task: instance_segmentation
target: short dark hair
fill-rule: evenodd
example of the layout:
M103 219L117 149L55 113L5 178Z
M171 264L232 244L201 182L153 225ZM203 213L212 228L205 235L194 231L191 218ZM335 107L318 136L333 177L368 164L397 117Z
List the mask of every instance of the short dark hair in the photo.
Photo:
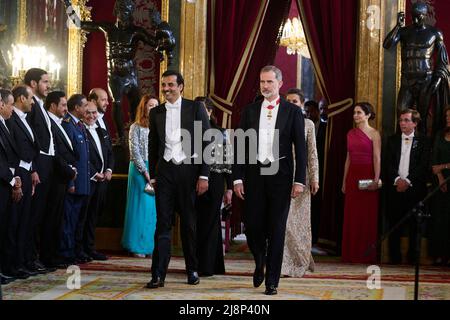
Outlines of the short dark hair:
M87 98L84 95L80 94L74 94L67 100L68 108L69 112L74 111L76 106L81 106L82 104L82 100Z
M12 91L13 97L14 97L14 101L18 101L18 99L22 96L23 96L28 99L28 87L24 85L19 85L15 87L14 87Z
M303 104L305 102L305 98L304 94L302 90L297 88L292 88L287 91L287 95L292 94L298 95L300 99L300 102Z
M373 106L368 102L358 102L360 103L356 103L354 108L358 107L358 106L362 109L366 116L370 114L369 120L371 120L375 119L376 114L375 114Z
M1 88L0 91L0 97L5 104L8 102L8 98L11 94L12 97L12 92L9 90Z
M412 121L417 124L421 121L421 117L419 112L417 110L411 109L405 109L400 112L399 117L404 114L411 114Z
M46 98L45 103L45 109L48 110L50 109L52 103L58 105L61 99L62 98L66 96L67 95L63 92L61 91L52 91L54 92L50 92Z
M175 76L177 77L177 84L179 85L183 85L184 87L184 80L183 76L179 72L172 70L168 70L164 72L161 77L164 78L164 77Z
M90 101L94 100L96 101L98 100L98 96L96 92L96 90L92 89L89 94L88 96L88 100Z
M37 82L38 83L41 79L42 75L48 74L47 71L44 70L39 68L30 68L26 73L24 77L24 83L29 86L31 86L31 83L33 80Z
M199 102L204 105L206 109L210 110L214 110L215 107L213 102L209 97L203 96L199 96L194 99L195 102Z
M309 101L305 102L305 108L309 109L308 110L312 108L315 109L320 112L319 104L316 101L312 100L307 100Z

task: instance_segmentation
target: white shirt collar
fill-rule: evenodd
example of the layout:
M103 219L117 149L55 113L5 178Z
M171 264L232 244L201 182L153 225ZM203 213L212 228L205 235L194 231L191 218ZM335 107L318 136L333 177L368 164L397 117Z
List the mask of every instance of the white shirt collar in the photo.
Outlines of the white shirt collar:
M274 106L276 109L280 103L280 98L278 95L278 97L271 101L269 101L266 99L265 98L262 104L262 107L266 108L270 105Z
M34 95L34 97L41 107L42 107L44 103L45 102L41 99L36 95Z
M169 108L180 108L181 106L182 101L182 97L180 96L173 104L167 101L166 102L166 111Z
M98 112L98 116L97 120L103 120L103 118L105 114L100 112Z
M89 125L85 123L84 122L85 127L89 130L94 130L98 128L98 127L99 126L94 123L93 125Z
M16 107L14 105L14 110L19 117L20 118L24 120L26 119L27 116L28 115Z
M0 114L0 121L4 123L5 121L5 120Z
M57 124L61 125L61 124L63 120L63 118L60 118L56 116L56 115L49 111L48 113L50 118L54 120Z
M75 116L69 112L68 114L73 118L76 124L78 124L79 121L80 123L80 119L79 119Z
M414 130L410 135L405 135L407 134L402 133L402 139L404 139L409 138L407 139L412 140L414 138L415 132Z

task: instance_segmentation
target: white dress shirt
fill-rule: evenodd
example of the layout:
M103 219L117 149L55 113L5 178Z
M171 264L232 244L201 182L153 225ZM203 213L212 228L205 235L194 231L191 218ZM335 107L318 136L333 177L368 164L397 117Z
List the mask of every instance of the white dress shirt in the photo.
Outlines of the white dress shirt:
M105 123L103 119L104 115L104 113L102 113L98 112L98 118L97 120L101 128L105 130L106 131L108 131Z
M50 141L49 148L48 152L40 151L40 153L49 156L55 156L55 152L53 134L51 130L51 123L50 118L48 113L45 109L43 100L36 96L34 96L44 116L47 126L50 136Z
M49 114L50 118L54 120L54 122L55 122L65 138L67 143L68 143L71 149L73 150L73 146L71 141L61 124L62 124L63 118L59 118L55 115L53 113L49 112Z
M104 159L101 144L98 134L96 130L99 127L95 124L94 124L90 126L86 124L85 125L86 129L88 130L93 138L100 156L102 163L102 168L100 172L96 172L99 173L103 173L104 171ZM96 181L95 174L92 178L91 176L91 180Z
M264 163L267 159L271 162L275 161L273 153L273 145L275 130L275 126L280 102L278 96L275 100L271 101L264 100L261 107L260 120L259 124L259 128L258 155L258 162ZM269 106L275 107L271 110L269 110Z
M411 186L411 182L407 177L409 176L409 172L410 160L411 150L414 138L414 132L413 132L409 135L407 135L403 133L402 134L401 155L399 165L398 174L399 176L395 179L394 186L397 182L399 178L400 179L407 181Z
M14 111L19 117L21 121L24 125L31 136L34 143L35 139L33 132L31 128L26 120L27 114L23 112L14 106ZM26 162L22 160L20 160L20 162L19 166L28 171L30 171L32 166L32 162Z
M165 106L167 111L166 115L165 144L164 159L168 162L173 159L176 163L180 163L187 158L182 149L181 134L181 107L182 99L181 97L173 104L166 102Z

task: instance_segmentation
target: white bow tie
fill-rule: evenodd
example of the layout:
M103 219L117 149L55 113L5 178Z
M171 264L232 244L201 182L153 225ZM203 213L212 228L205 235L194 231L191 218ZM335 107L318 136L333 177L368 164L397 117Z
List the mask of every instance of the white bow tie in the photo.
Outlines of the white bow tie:
M90 126L89 125L85 125L88 130L94 130L98 128L99 127L95 124L94 124Z

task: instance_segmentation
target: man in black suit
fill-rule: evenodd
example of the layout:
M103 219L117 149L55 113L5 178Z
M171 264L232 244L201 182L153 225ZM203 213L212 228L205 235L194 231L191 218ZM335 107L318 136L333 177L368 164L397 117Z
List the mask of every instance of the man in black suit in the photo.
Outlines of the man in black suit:
M282 85L282 72L274 66L266 66L260 72L260 89L265 101L249 104L243 111L238 129L243 129L235 132L235 159L233 169L234 191L237 196L245 201L244 222L248 245L254 257L256 266L253 278L254 287L259 287L265 279L266 290L264 294L271 295L276 294L281 271L286 225L290 204L290 198L298 197L305 187L306 161L306 151L303 114L297 106L280 99L279 90ZM257 135L246 144L245 152L241 149L245 139L239 138L244 133ZM292 144L295 148L295 175ZM254 142L257 146L257 150L249 150ZM264 275L264 268L266 264L267 269Z
M323 187L324 156L327 122L322 119L320 115L320 109L318 104L316 101L310 100L305 103L305 108L309 119L315 123L316 142L319 164L319 185ZM311 206L311 220L312 242L312 254L321 255L326 255L326 252L317 246L318 241L322 200L322 192L319 192L312 197Z
M188 279L188 284L195 285L199 283L198 270L198 261L196 255L196 220L195 201L196 193L200 195L206 192L208 188L209 166L204 163L202 157L206 142L202 141L194 141L194 127L199 126L201 136L210 127L207 113L201 104L182 98L181 94L184 88L184 81L182 75L173 71L166 71L162 76L161 84L166 103L152 109L150 115L149 152L149 172L156 174L151 181L154 185L156 190L156 198L157 220L155 236L155 247L152 258L152 280L147 284L148 288L163 287L170 259L172 223L175 211L179 212L181 220L181 235Z
M10 146L10 138L5 135L9 135L4 122L11 117L13 110L13 99L11 91L0 89L0 280L1 284L7 284L15 280L15 278L6 276L1 273L1 269L11 269L7 260L4 259L5 255L4 247L10 247L15 240L10 234L9 223L11 215L14 211L14 203L19 202L22 196L21 181L20 177L14 175L17 163L17 156Z
M76 178L77 172L75 167L76 157L71 141L65 132L61 124L64 117L67 112L67 101L65 93L60 91L54 91L48 94L45 103L45 108L48 112L50 118L53 137L55 145L54 170L54 174L50 188L51 201L49 201L47 209L43 216L41 232L40 257L41 260L47 268L64 268L68 266L59 255L59 248L61 241L63 225L64 207L64 200L67 193L68 183Z
M79 220L79 226L80 238L76 241L81 240L77 245L82 247L85 253L93 259L102 261L107 260L107 256L95 250L95 231L100 208L105 201L107 177L111 175L111 167L112 151L109 146L109 136L107 132L96 124L98 116L97 106L92 102L88 102L87 109L83 121L85 125L89 142L90 174L90 194L85 219L84 221Z
M388 140L386 151L386 162L388 166L385 181L388 188L388 220L391 227L397 224L419 201L425 197L427 191L426 186L426 181L429 168L430 144L426 136L420 135L416 129L420 121L420 115L416 110L406 109L399 114L399 125L401 132L391 136ZM389 239L389 252L391 263L396 264L401 263L400 239L405 230L405 226L409 226L409 241L408 262L413 264L415 256L414 252L415 244L415 219L410 219L410 223L399 228L392 233Z
M49 202L49 193L50 187L53 183L54 159L55 154L54 139L52 131L50 118L47 111L44 106L45 100L49 92L50 86L50 78L46 71L38 68L32 68L27 71L24 77L24 83L31 88L33 95L33 103L31 111L27 117L27 121L32 128L36 136L36 139L40 146L40 154L35 163L35 169L39 176L39 183L36 185L34 194L32 199L30 223L30 228L31 232L28 236L27 245L27 269L43 273L54 270L47 269L39 259L38 256L42 222L42 218L47 209Z
M36 186L39 182L39 176L36 170L35 165L39 156L40 148L35 133L28 123L26 119L32 108L33 96L31 88L23 85L15 87L12 91L15 103L13 115L5 122L8 128L15 146L19 159L19 164L14 173L21 178L22 184L23 197L16 207L17 211L13 216L10 225L11 228L17 230L16 237L15 267L17 274L12 274L13 276L18 277L37 274L36 270L31 270L27 268L32 261L29 260L30 254L27 250L32 249L27 245L30 233L35 232L31 227L31 202Z

